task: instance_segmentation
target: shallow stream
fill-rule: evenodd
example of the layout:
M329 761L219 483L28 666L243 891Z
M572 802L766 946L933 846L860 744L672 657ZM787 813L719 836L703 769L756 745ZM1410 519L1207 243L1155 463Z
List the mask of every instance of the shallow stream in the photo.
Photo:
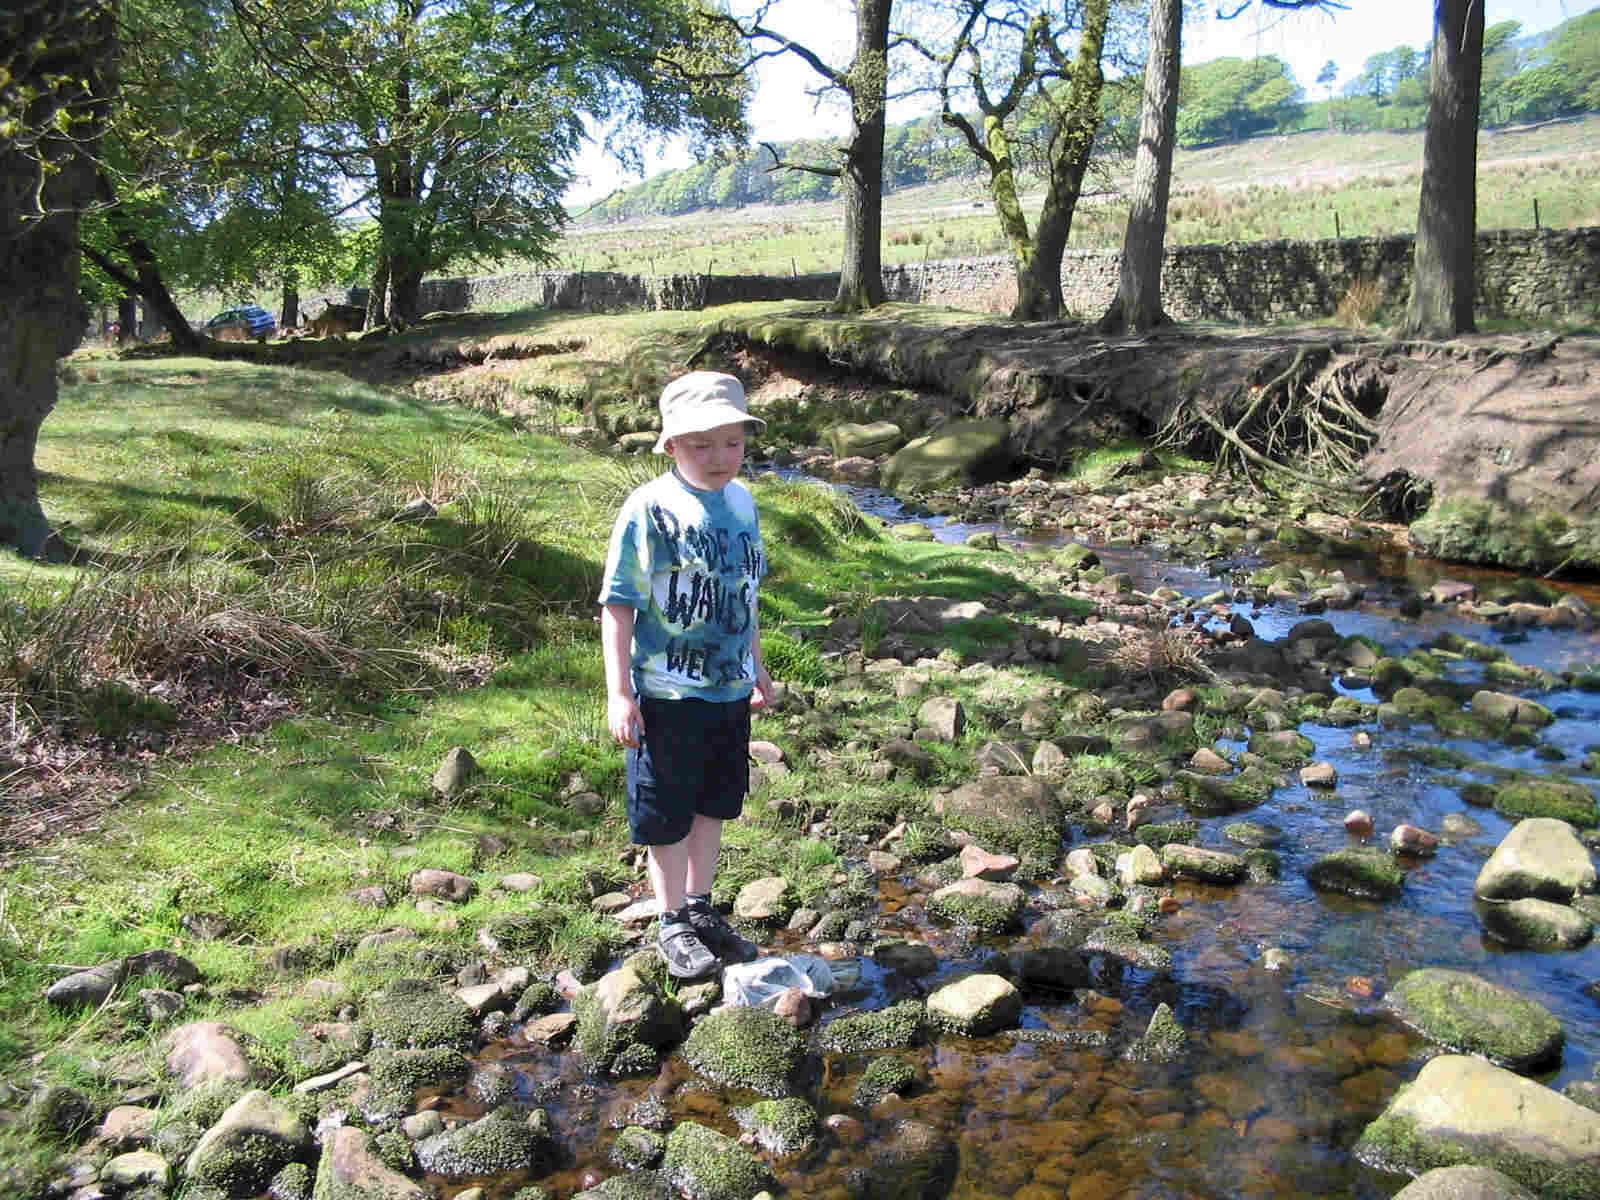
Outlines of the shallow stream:
M1022 1035L975 1040L949 1037L893 1054L916 1066L922 1083L911 1094L864 1111L852 1103L852 1091L871 1057L827 1056L801 1092L823 1116L845 1114L862 1124L826 1132L815 1152L776 1164L784 1193L795 1197L849 1197L848 1174L909 1115L945 1131L960 1151L954 1198L1389 1197L1408 1181L1363 1168L1349 1152L1359 1133L1425 1061L1425 1044L1376 1010L1383 989L1423 964L1464 969L1538 999L1563 1023L1567 1040L1559 1065L1537 1078L1552 1087L1593 1076L1600 1059L1600 999L1584 990L1600 978L1600 947L1564 953L1509 951L1486 939L1472 905L1473 879L1513 822L1462 800L1460 785L1487 776L1426 766L1393 752L1400 744L1443 740L1430 726L1401 733L1368 727L1374 744L1360 749L1350 729L1301 725L1340 778L1336 791L1311 791L1292 779L1257 808L1230 818L1202 818L1200 845L1231 849L1221 826L1240 818L1281 828L1282 875L1275 883L1219 888L1180 884L1170 889L1182 906L1151 934L1173 957L1172 971L1155 974L1096 959L1093 995L1026 993ZM596 1177L617 1173L605 1156L625 1115L647 1094L663 1098L672 1119L693 1119L737 1135L728 1107L755 1100L707 1087L674 1058L659 1078L615 1082L584 1079L575 1054L506 1043L488 1052L519 1070L527 1097L545 1104L570 1153L567 1170L541 1183L564 1199ZM881 881L875 936L924 942L940 956L938 973L913 981L860 959L860 983L839 997L821 1020L927 993L1027 939L977 940L927 918L924 889L910 874ZM1358 807L1373 815L1376 842L1402 821L1438 832L1447 814L1465 814L1479 831L1442 844L1436 857L1412 860L1402 898L1378 904L1319 893L1306 884L1305 870L1319 855L1353 844L1341 818ZM1473 578L1473 573L1436 563L1372 565L1366 582L1380 603L1326 615L1340 634L1366 634L1390 648L1418 647L1450 629L1489 643L1500 640L1491 627L1437 609L1410 621L1381 605L1397 581L1425 589L1436 577ZM1600 740L1600 695L1572 690L1538 696L1559 718L1540 738L1566 755L1554 768L1531 748L1444 741L1477 761L1570 772ZM1600 639L1593 633L1531 628L1508 636L1515 661L1554 670L1600 660ZM1165 585L1198 597L1223 585L1211 574L1136 550L1104 550L1107 569L1130 571L1141 590ZM1122 1052L1166 1000L1190 1034L1190 1051L1175 1064L1128 1062ZM1261 637L1278 639L1304 614L1292 604L1245 610ZM964 525L937 517L928 521L943 542L1005 528ZM898 520L907 516L879 493L851 489L863 509ZM1045 887L1036 908L1071 907L1064 888ZM1288 951L1289 966L1270 971L1262 961L1268 947ZM800 934L781 934L774 949L802 949ZM1481 663L1457 667L1464 682L1482 675ZM470 1103L451 1099L446 1107L470 1115ZM1364 568L1341 561L1352 579Z

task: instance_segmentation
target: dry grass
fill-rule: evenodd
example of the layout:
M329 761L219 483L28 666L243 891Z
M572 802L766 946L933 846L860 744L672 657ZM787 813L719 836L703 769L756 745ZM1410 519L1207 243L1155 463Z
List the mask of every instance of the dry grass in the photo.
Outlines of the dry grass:
M1375 321L1383 307L1383 290L1375 280L1359 279L1351 284L1335 310L1335 317L1342 324L1355 328L1367 327Z
M1194 628L1166 628L1158 630L1147 630L1132 638L1121 641L1110 654L1109 661L1126 676L1168 683L1207 681L1215 677L1205 660L1206 639L1204 634Z

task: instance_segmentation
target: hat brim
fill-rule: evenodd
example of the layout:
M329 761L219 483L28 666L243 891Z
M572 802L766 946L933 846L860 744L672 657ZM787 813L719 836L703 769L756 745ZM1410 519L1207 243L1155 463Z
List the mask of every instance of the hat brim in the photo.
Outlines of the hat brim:
M668 421L653 449L654 454L666 454L666 442L672 438L699 432L705 432L728 424L749 423L764 427L766 421L730 404L697 408L691 414L683 414L674 420Z

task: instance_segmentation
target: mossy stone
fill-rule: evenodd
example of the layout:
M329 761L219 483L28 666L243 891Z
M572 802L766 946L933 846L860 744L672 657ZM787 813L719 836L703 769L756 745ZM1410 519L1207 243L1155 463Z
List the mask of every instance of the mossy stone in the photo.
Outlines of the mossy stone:
M1414 970L1399 980L1384 997L1384 1007L1426 1038L1454 1052L1479 1055L1496 1064L1517 1071L1527 1071L1558 1056L1564 1039L1560 1022L1538 1002L1511 989L1462 971L1431 967Z
M661 1134L636 1126L627 1126L620 1133L611 1148L609 1157L613 1163L626 1170L635 1171L652 1166L661 1160L664 1154L666 1142Z
M1552 778L1533 779L1519 779L1502 785L1495 790L1493 806L1501 815L1512 818L1543 817L1561 819L1581 828L1587 828L1598 824L1595 795L1583 784L1568 780Z
M1391 899L1400 895L1404 885L1404 872L1391 856L1381 851L1365 849L1347 849L1324 855L1307 869L1307 879L1314 888L1369 899Z
M903 1095L916 1082L916 1069L901 1059L884 1056L873 1060L863 1073L853 1094L853 1101L857 1106L869 1109L888 1094Z
M763 1007L733 1007L714 1012L698 1022L683 1045L683 1057L702 1074L726 1086L745 1088L773 1098L787 1095L806 1052L806 1037L775 1013Z
M769 1169L748 1150L731 1138L696 1122L684 1121L675 1126L668 1138L664 1169L682 1191L698 1200L747 1200L775 1183Z
M800 1153L815 1144L820 1126L820 1115L806 1100L795 1097L761 1101L747 1108L735 1109L732 1114L742 1129L753 1135L760 1146L771 1154L784 1155Z
M826 1024L817 1035L819 1045L826 1050L848 1053L911 1047L918 1044L924 1036L925 1014L923 1004L917 1000L905 1000L881 1010L842 1016Z
M370 995L364 1007L364 1020L371 1030L373 1047L420 1049L450 1048L466 1052L471 1046L476 1031L472 1009L428 980L400 979Z

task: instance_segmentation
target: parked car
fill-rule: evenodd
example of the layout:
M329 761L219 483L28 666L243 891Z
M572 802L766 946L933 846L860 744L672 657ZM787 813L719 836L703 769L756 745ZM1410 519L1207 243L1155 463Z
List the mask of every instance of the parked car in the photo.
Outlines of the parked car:
M264 341L274 336L277 330L276 321L270 313L258 305L246 305L224 311L207 321L202 330L211 337L221 340L253 340Z

